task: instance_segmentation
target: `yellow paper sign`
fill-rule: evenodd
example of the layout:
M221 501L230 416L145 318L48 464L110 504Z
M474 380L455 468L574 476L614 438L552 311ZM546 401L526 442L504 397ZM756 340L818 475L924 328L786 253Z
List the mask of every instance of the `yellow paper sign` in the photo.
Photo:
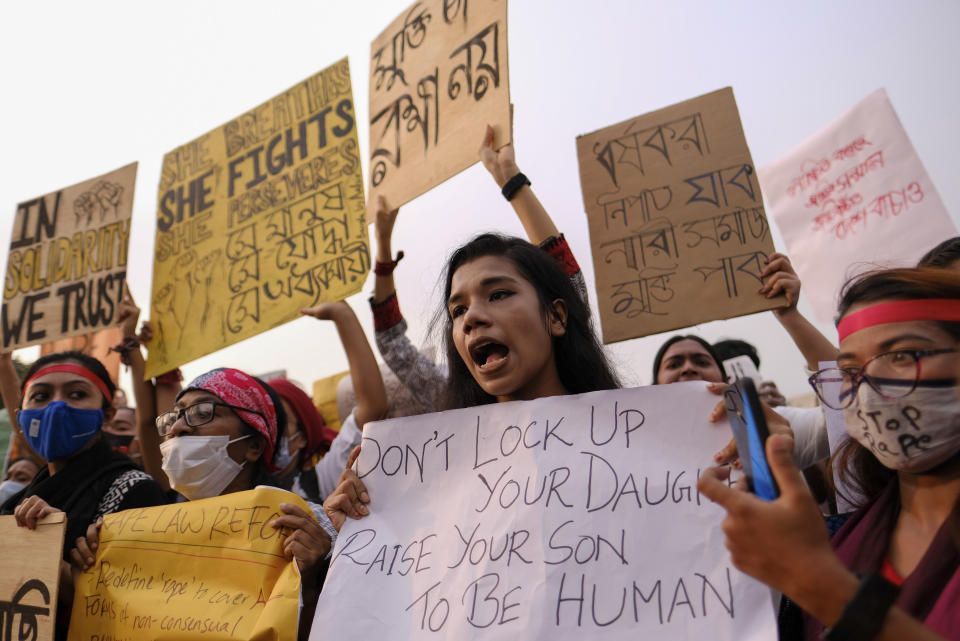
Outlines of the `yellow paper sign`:
M0 539L4 544L4 552L0 557L0 639L13 639L11 630L18 630L17 638L50 641L54 638L54 621L58 596L60 563L66 526L65 513L58 512L41 519L34 530L18 527L13 516L0 517Z
M305 501L292 493L272 488L260 488L214 498L120 512L105 517L95 564L77 582L70 628L69 641L91 641L95 639L163 640L272 639L293 641L297 637L300 579L295 563L286 559L281 549L287 533L270 526L270 522L281 514L278 505L284 501L311 513Z
M340 381L349 374L348 370L314 381L313 386L313 392L312 399L319 412L329 427L339 432L341 425L338 409L337 394L337 387Z
M109 173L17 205L3 291L2 322L2 350L6 352L17 348L67 337L87 334L113 325L126 274L127 255L137 164L133 163Z
M151 310L155 338L150 342L146 376L156 376L199 357L299 317L301 307L343 299L361 289L370 266L363 185L348 60L344 59L231 121L165 155L160 179Z

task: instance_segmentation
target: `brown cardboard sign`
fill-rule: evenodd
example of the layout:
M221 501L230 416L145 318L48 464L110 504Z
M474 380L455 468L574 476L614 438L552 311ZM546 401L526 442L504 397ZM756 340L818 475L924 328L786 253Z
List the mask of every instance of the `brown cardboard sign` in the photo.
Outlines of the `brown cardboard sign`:
M413 4L373 41L371 48L370 83L370 202L375 204L377 195L384 195L390 207L401 206L475 163L486 124L494 126L496 147L502 147L511 141L507 35L507 0L430 0Z
M14 516L0 517L0 538L4 543L4 553L0 558L0 621L8 634L13 628L18 630L17 638L50 641L54 638L54 624L59 585L60 562L66 526L65 513L57 512L40 520L34 530L18 527ZM0 639L13 638L0 631Z
M759 185L731 88L725 88L576 138L581 184L588 221L604 343L609 343L784 306L784 296L768 299L758 294L766 256L774 251Z
M124 285L137 164L133 163L106 174L17 205L4 285L2 319L2 351L6 352L26 346L93 332L113 325Z

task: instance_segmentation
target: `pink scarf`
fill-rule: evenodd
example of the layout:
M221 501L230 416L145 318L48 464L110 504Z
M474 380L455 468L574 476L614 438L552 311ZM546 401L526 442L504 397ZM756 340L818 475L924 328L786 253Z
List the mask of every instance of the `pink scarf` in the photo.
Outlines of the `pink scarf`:
M927 627L948 639L960 641L960 552L952 537L950 520L957 518L958 503L954 513L941 527L917 567L903 582L896 604L916 619L923 621ZM855 512L831 540L834 551L847 568L857 573L866 574L878 572L887 553L893 529L900 511L899 482L894 478L874 501ZM805 613L805 640L817 641L823 626Z

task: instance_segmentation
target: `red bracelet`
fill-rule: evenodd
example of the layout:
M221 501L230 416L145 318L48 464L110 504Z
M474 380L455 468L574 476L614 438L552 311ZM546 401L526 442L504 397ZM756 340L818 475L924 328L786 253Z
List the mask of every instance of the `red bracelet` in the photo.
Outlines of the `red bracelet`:
M397 255L396 259L388 262L375 261L374 273L379 276L388 276L392 274L396 266L404 256L404 252L400 251Z

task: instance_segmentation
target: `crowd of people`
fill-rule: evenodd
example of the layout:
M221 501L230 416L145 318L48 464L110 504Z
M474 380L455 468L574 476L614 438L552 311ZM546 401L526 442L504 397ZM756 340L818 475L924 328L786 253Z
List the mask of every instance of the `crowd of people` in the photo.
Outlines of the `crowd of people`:
M765 451L781 494L769 503L726 481L730 468L738 465L735 440L715 454L717 466L700 478L700 492L725 508L724 529L734 565L783 594L779 619L781 639L960 639L960 341L960 237L934 247L916 268L878 270L857 277L846 285L837 309L838 345L820 333L797 309L801 284L786 255L769 255L759 296L786 296L787 305L772 312L807 364L820 407L792 408L769 381L760 386L765 418L771 432ZM283 551L297 563L302 579L301 637L307 636L333 544L346 519L361 519L370 513L368 489L352 469L365 423L397 413L375 356L351 307L343 301L304 309L302 314L334 323L348 359L355 402L338 431L332 430L304 390L284 379L265 380L230 367L212 370L183 385L175 373L146 382L141 344L151 336L149 322L138 328L139 310L127 292L118 313L125 340L116 348L132 371L135 411L127 407L101 361L77 351L43 355L19 378L9 354L0 357L0 387L6 407L13 408L24 451L6 466L0 509L28 529L54 510L67 513L57 634L66 638L75 572L94 565L102 516L126 509L214 497L267 485L291 490L308 501L310 514L289 503L272 525L290 529ZM621 379L597 337L578 261L517 165L512 145L496 151L491 128L485 130L479 157L522 223L527 239L482 233L452 252L446 267L435 325L442 339L443 363L436 362L409 340L393 277L403 253L394 255L390 240L399 213L381 198L376 205L374 291L370 300L377 349L390 371L415 400L406 411L424 412L619 388ZM651 365L654 385L700 379L719 395L730 380L723 361L745 354L759 367L757 350L741 339L712 344L693 334L680 334L665 340ZM843 412L850 439L834 453L829 450L823 404ZM921 424L898 430L906 407ZM838 491L856 510L836 515ZM839 400L825 392L830 382L843 381ZM720 402L709 420L723 420L725 408ZM821 361L837 361L837 367L819 371Z

